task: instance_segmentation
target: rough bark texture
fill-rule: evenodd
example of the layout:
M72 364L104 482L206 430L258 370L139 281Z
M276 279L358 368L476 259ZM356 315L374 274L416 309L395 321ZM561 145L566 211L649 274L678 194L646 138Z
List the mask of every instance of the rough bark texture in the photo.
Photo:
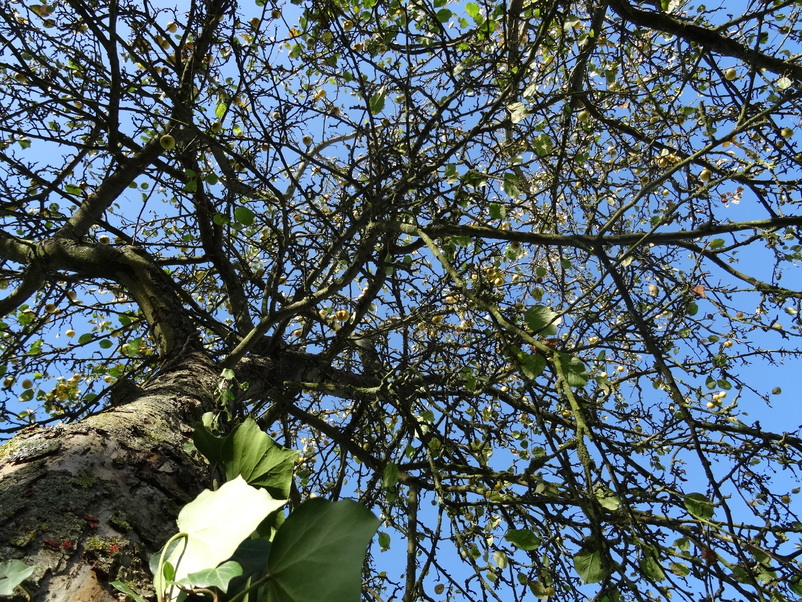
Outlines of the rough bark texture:
M204 464L182 449L200 412L211 407L217 372L205 356L197 353L187 355L169 371L159 375L127 403L72 425L38 429L20 434L0 448L0 561L16 558L41 567L24 585L35 601L93 602L119 599L107 582L119 579L138 591L152 593L147 559L175 532L175 519L180 508L208 484Z

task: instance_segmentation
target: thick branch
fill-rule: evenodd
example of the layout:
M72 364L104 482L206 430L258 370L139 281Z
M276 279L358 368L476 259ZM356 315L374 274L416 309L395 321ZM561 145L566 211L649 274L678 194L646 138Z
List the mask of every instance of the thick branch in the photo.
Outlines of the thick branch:
M802 81L802 66L754 50L714 30L681 21L664 13L650 12L637 9L625 0L610 0L609 6L624 20L635 25L671 34L690 42L699 44L720 54L740 59L757 69L763 69L793 78L797 81Z

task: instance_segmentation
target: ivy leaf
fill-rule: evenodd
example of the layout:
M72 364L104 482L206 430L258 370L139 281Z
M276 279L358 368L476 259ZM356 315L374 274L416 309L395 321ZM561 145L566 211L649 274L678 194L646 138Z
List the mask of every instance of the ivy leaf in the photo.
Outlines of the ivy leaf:
M251 535L265 518L282 507L287 501L273 499L266 490L249 486L242 477L224 483L217 491L205 490L180 511L177 521L179 531L187 536L174 545L167 560L175 569L175 581L187 579L190 574L214 568L231 557L241 542ZM163 585L157 584L157 589L163 589Z
M360 599L362 583L361 575L368 544L381 523L371 512L356 502L349 500L334 502L316 498L302 503L279 528L272 545L268 562L272 579L267 583L268 594L265 602L307 602L313 600L325 600L329 602L353 602Z
M224 593L228 591L229 582L233 579L243 574L243 569L239 563L232 561L227 561L215 568L201 571L188 575L186 582L198 588L216 587Z
M248 418L233 431L225 440L222 451L226 472L226 477L229 481L240 475L251 485L266 488L270 494L277 498L287 498L289 494L295 458L299 455L295 450L287 449L274 442L268 435L261 430L252 418Z
M7 596L13 595L15 588L29 577L38 568L42 568L38 565L34 566L29 566L16 558L15 559L0 563L0 595Z

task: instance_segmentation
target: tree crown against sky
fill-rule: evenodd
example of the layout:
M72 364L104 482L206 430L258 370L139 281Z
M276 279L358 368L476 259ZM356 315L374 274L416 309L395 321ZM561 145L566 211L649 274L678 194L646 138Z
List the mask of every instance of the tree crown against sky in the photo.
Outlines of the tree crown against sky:
M378 547L364 584L367 598L448 599L655 599L790 599L799 592L799 506L794 496L802 445L789 402L770 381L744 376L749 366L770 367L799 357L800 165L799 7L796 2L748 3L738 9L682 2L329 2L265 5L216 0L180 8L149 2L68 0L46 4L9 3L0 23L1 58L0 243L4 295L0 363L4 372L6 434L34 422L74 421L130 400L188 351L205 353L219 370L233 370L236 391L219 409L221 429L250 415L279 442L298 450L297 496L354 497L383 515L379 547L406 551L405 574L383 570ZM789 418L777 429L761 428L775 412Z

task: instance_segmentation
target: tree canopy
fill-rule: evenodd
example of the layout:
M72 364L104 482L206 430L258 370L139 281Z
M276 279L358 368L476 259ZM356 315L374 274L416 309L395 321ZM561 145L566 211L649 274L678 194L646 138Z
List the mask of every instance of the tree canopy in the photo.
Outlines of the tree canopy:
M182 2L56 0L39 4L10 1L0 17L0 229L2 417L7 437L26 426L73 422L134 399L188 350L203 352L225 379L216 414L219 433L251 416L274 440L297 451L292 500L356 498L384 521L364 573L363 598L370 600L712 600L790 600L802 594L798 486L802 446L796 401L753 373L799 359L802 243L802 62L802 4L792 0L702 4L699 0L466 1L293 0L290 4L217 0Z

